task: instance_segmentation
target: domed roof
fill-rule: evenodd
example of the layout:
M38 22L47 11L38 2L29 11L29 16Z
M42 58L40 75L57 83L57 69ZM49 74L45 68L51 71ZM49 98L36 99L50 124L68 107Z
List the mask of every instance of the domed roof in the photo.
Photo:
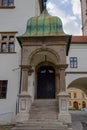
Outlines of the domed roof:
M23 36L33 37L34 36L38 36L36 37L41 36L59 36L66 35L63 30L62 23L61 19L58 17L49 15L49 14L46 9L45 9L40 16L30 18L27 23L27 26L26 31Z

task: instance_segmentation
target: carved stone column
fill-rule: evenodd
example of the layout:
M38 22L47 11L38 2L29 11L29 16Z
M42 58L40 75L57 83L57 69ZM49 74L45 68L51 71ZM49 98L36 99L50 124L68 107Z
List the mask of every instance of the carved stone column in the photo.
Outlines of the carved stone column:
M62 68L61 66L60 71L60 92L62 92L66 90L65 77L65 68Z
M59 109L58 118L59 120L64 122L67 123L71 123L71 115L69 114L68 107L68 99L69 95L66 93L66 89L65 76L65 69L67 68L67 64L63 65L59 65L58 68L59 66L60 81L60 91L58 95L57 94L58 98Z
M33 72L32 69L32 67L28 66L21 66L22 68L22 84L21 93L18 95L19 99L19 113L17 115L16 122L23 122L28 120L29 118L29 113L32 101L31 102L31 97L28 93L28 77L31 72Z
M24 92L26 92L27 94L28 86L28 76L29 66L21 66L22 68L22 84L21 93Z
M62 64L58 65L56 67L56 80L58 81L56 81L58 85L57 90L58 93L57 94L60 92L66 91L66 87L65 78L65 69L67 68L67 64L62 65Z

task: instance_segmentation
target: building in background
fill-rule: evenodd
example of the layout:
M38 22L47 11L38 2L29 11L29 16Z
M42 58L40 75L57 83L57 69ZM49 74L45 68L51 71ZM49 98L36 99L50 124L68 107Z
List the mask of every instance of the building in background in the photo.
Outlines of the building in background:
M87 0L80 0L81 4L81 9L82 21L82 29L83 35L87 35Z
M82 108L86 108L87 106L87 96L82 90L74 88L69 88L66 90L70 97L69 98L69 109L73 109L71 110L75 109L78 110L79 109L80 110Z

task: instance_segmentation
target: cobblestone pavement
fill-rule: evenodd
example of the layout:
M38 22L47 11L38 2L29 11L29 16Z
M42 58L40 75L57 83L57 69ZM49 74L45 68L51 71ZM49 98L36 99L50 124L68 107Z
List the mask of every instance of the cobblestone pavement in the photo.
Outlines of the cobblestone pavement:
M70 111L72 118L72 122L73 130L87 130L87 111Z

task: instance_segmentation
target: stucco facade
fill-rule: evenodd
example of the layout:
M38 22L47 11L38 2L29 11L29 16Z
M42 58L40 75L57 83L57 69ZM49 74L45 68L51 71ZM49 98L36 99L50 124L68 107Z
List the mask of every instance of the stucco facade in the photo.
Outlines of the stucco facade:
M86 86L87 86L86 82L87 74L87 70L86 72L87 68L86 69L87 65L87 64L85 60L87 53L86 55L87 47L87 37L85 36L74 36L72 37L72 41L71 43L68 58L67 56L68 67L66 71L66 87L74 87L82 89L85 93L87 93ZM70 57L77 57L77 67L73 68L70 68Z
M87 97L85 93L79 89L73 88L69 88L68 87L67 92L70 96L69 99L69 109L73 109L72 110L74 109L79 110L77 109L81 110L82 108L86 108L87 106Z
M21 76L20 78L21 72L20 73L21 55L21 48L16 38L15 39L15 49L14 53L4 53L0 52L0 80L6 80L8 81L7 90L6 99L0 99L0 122L5 122L14 121L16 114L18 110L17 109L18 96L20 89L20 84ZM26 28L26 25L27 19L31 17L39 14L40 13L39 2L35 0L31 1L32 0L26 0L26 2L23 0L15 0L14 3L15 8L0 8L0 32L16 32L16 34L15 36L23 34ZM1 39L0 37L0 41L1 43Z

